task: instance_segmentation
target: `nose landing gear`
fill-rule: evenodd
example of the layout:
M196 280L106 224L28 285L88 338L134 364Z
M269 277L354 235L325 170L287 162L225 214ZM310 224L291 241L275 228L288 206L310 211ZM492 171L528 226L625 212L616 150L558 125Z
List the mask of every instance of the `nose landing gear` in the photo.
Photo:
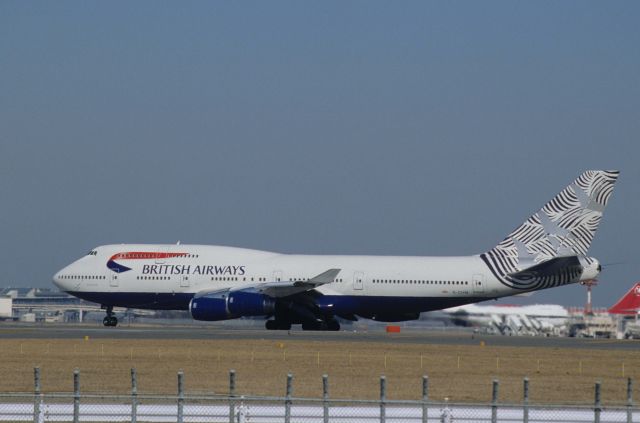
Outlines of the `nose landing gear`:
M107 316L103 319L103 325L106 327L113 327L117 326L118 322L118 320L113 311L113 306L106 306L106 312Z

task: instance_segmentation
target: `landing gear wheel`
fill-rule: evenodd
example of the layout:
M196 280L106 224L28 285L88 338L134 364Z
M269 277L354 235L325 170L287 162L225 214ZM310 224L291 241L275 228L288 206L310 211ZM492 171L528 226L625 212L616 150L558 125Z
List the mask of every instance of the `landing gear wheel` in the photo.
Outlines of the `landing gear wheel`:
M106 316L103 320L103 325L107 327L113 327L117 326L118 322L118 321L117 317L113 316Z
M330 331L339 331L340 329L340 325L336 320L332 320L327 322L327 330Z
M266 329L269 330L276 330L277 328L277 322L274 320L267 320L265 324Z
M291 325L292 326L290 322L279 322L278 329L283 330L287 330L287 331L291 329Z
M328 320L330 321L308 322L302 324L302 329L306 331L340 331L340 324L335 320Z
M290 322L286 322L275 320L267 320L265 324L266 329L269 330L290 330L291 328L291 324Z
M106 327L113 327L117 326L118 322L118 318L114 315L112 306L107 306L106 309L107 316L103 319L103 325Z
M302 329L306 331L324 331L328 329L326 323L322 322L309 322L307 323L303 323L302 325Z

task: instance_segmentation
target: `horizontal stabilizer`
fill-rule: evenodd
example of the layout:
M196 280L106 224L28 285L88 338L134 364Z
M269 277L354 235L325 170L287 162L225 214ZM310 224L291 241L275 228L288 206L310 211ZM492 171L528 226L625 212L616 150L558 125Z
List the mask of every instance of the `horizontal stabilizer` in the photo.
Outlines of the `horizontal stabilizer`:
M561 285L578 282L582 274L583 268L577 256L568 256L566 257L557 257L532 266L520 271L508 274L506 277L513 286L517 288L526 289L530 286Z
M515 278L522 278L541 277L557 275L570 268L577 268L581 271L582 267L577 256L570 256L568 257L557 257L552 259L532 266L518 272L510 273L509 276Z
M535 293L532 291L527 291L529 292L524 292L519 294L515 294L514 297L529 297L533 295Z

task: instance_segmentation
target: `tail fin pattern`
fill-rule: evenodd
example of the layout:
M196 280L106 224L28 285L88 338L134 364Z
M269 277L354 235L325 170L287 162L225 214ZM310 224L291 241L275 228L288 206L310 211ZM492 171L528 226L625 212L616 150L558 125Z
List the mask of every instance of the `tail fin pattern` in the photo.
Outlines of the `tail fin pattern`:
M612 314L635 315L640 311L640 282L634 285L619 301L607 311Z
M546 277L544 281L537 278L522 279L509 277L510 274L518 273L527 268L547 261L557 257L574 256L586 256L618 176L618 171L591 170L585 172L550 201L540 210L529 218L495 247L481 256L493 274L504 284L513 288L530 290L577 282L575 270L553 278Z

